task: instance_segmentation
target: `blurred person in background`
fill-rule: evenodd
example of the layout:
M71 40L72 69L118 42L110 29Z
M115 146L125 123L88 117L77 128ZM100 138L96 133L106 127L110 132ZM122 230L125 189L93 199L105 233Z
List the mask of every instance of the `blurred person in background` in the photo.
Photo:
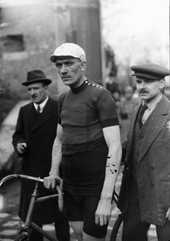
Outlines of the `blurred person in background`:
M125 87L124 94L119 103L118 107L118 111L119 119L121 130L121 139L122 141L126 139L130 124L131 120L131 116L135 106L136 106L140 103L140 99L138 98L134 98L134 92L133 87L132 87L128 85L128 86Z
M106 82L106 87L113 95L115 92L119 92L119 86L115 78L115 76L114 78L111 74L108 76L108 80Z
M21 84L27 87L27 90L32 102L24 106L20 109L15 131L13 135L13 144L16 151L22 159L22 174L43 178L48 175L51 167L52 146L55 138L58 119L58 101L54 100L48 96L48 86L51 82L41 70L32 70L27 73L27 81ZM43 224L54 223L57 239L60 241L69 241L70 239L69 225L68 221L59 210L58 208L56 199L44 201L36 204L33 215L33 220L38 226L42 227ZM21 221L25 221L28 208L35 184L35 182L23 181L21 187L21 192L19 214ZM38 191L40 197L50 195L54 193L46 189L43 184L39 184ZM43 241L43 236L33 229L30 236L30 241Z
M165 86L162 92L170 101L170 86Z
M104 241L107 233L108 224L111 216L112 200L112 195L119 170L121 155L121 150L120 133L115 103L111 93L108 90L86 78L84 74L86 67L86 56L84 51L80 46L73 43L64 43L56 49L50 59L56 66L58 72L64 84L70 87L68 91L62 94L59 99L60 121L58 125L56 138L53 149L53 160L51 170L48 177L45 178L44 183L47 188L54 188L57 180L60 179L58 175L60 164L63 172L63 180L64 198L65 206L69 220L78 240L81 241Z
M112 76L112 72L111 72L105 81L106 81L106 87L112 94L114 98L117 109L120 101L120 95L119 86L115 78L115 77Z
M158 241L166 241L170 240L170 102L161 92L165 85L165 76L170 75L170 71L162 66L151 63L140 65L135 65L130 68L134 71L133 77L134 75L136 78L136 86L142 101L134 110L128 134L127 139L123 144L123 158L125 166L124 167L123 176L118 203L118 208L123 212L123 226L122 241L148 241L147 233L151 224L155 225L158 239Z
M114 99L117 110L118 110L120 102L120 92L116 91L112 94Z

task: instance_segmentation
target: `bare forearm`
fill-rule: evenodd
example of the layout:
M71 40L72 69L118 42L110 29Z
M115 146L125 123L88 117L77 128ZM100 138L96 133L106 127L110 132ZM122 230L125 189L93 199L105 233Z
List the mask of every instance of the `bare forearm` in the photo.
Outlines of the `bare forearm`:
M62 145L59 139L57 138L56 138L53 145L52 156L52 163L50 173L49 173L50 175L55 174L59 175L59 168L61 161L62 156L61 149L61 145Z
M101 197L112 199L112 195L115 185L119 171L121 159L121 155L122 151L121 150L121 146L119 145L117 145L113 147L115 148L110 149L108 154L106 164L105 179L101 195Z
M121 156L121 147L119 139L118 140L117 144L116 141L113 146L110 141L109 143L108 141L108 147L110 147L109 150L106 164L105 175L105 179L104 183L97 209L95 213L95 223L101 225L107 224L108 220L110 219L112 206L112 196L116 181L119 171Z

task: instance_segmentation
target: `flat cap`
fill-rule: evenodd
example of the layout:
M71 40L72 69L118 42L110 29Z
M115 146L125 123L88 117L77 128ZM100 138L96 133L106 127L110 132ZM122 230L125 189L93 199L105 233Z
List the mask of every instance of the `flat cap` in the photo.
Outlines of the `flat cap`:
M147 63L149 64L138 65L134 65L130 68L134 71L134 74L131 76L137 76L144 77L154 80L159 80L165 78L165 76L169 76L170 75L170 71L168 69L156 64L152 63Z
M53 55L50 56L50 61L52 62L56 62L56 60L60 59L62 57L66 56L70 56L75 58L79 58L82 62L86 62L86 56L85 52L79 45L72 43L65 43L56 48L56 50L55 50Z

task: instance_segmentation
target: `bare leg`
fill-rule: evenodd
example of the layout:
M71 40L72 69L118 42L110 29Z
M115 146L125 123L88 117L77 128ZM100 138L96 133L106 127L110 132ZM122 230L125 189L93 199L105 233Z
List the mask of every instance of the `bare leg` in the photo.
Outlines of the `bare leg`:
M77 221L75 222L71 222L71 226L74 231L75 234L78 241L83 241L83 222Z
M103 238L96 238L87 234L84 232L83 231L83 222L71 222L71 226L75 233L76 237L78 240L79 241L105 241L105 237Z
M83 241L105 241L105 237L103 238L96 238L89 235L83 232Z

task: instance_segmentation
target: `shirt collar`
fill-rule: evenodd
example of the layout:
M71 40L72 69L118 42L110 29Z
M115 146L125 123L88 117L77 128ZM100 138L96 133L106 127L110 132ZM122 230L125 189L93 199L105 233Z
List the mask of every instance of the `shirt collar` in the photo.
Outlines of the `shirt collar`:
M44 110L43 109L45 106L49 98L47 95L47 98L40 104L33 103L34 106L37 111L38 105L40 106L40 110Z
M161 100L162 98L162 93L159 94L161 95L159 95L148 104L147 105L149 111L150 109L150 111L154 109ZM144 102L143 100L143 104L147 104Z
M71 89L73 93L78 93L82 91L86 88L87 84L86 85L85 80L80 86L74 89Z

